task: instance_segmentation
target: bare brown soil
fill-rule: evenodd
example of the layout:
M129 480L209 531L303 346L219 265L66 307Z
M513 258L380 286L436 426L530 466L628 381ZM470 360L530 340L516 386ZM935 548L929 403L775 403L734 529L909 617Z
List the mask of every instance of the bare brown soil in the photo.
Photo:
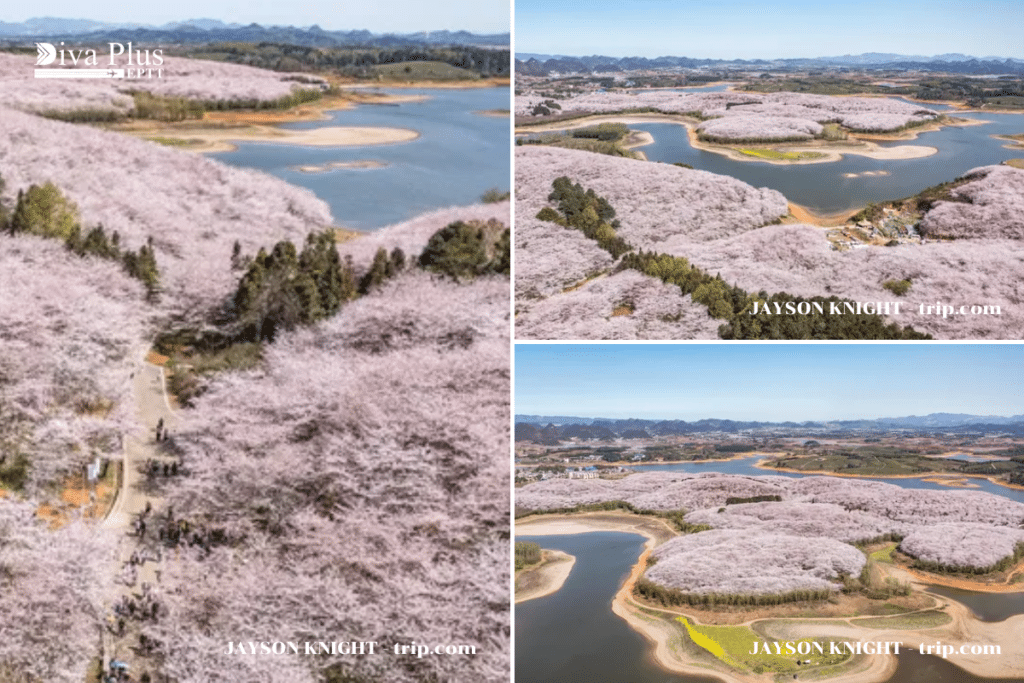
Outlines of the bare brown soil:
M575 557L561 551L543 549L541 562L518 572L515 578L515 602L517 603L546 596L558 591L568 577L575 563Z
M95 487L95 505L90 499L90 488L83 487L81 477L69 477L64 483L60 495L60 503L41 503L36 511L38 517L47 521L52 529L61 528L70 521L72 517L81 517L87 519L103 519L114 499L114 489L105 481L99 481ZM114 463L110 463L107 467L114 467Z
M977 592L994 593L1014 593L1024 591L1024 585L1014 580L1020 575L1024 573L1024 559L1008 571L999 573L990 577L971 579L956 576L928 573L910 568L902 562L899 568L919 582Z
M152 349L147 354L145 358L145 362L162 367L169 361L169 357L161 354Z
M792 219L783 218L783 223L798 223L818 226L821 227L838 227L844 225L849 218L857 212L856 210L844 212L836 214L818 214L803 206L792 202L788 203L790 213Z
M344 228L337 227L333 229L336 243L342 243L359 237L366 233Z

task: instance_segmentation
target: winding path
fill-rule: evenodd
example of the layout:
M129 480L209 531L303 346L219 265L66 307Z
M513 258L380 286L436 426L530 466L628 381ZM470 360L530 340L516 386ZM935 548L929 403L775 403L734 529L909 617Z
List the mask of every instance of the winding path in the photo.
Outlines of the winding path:
M161 463L173 461L163 451L156 440L156 426L162 419L165 430L175 434L178 423L169 401L162 367L146 362L132 375L132 396L136 414L136 423L146 428L125 436L124 440L121 485L117 498L101 526L121 533L116 556L120 566L127 567L134 552L153 549L136 532L134 522L142 516L152 520L161 506L161 500L148 486L145 470L150 461ZM137 652L138 628L128 620L123 635L117 635L112 628L117 621L113 606L125 598L141 602L143 583L156 588L159 582L162 560L140 563L134 582L128 583L119 576L108 588L105 604L111 627L104 630L102 663L104 671L108 671L110 660L120 660L130 665L130 671L144 671L146 659ZM150 535L156 534L155 524L150 524ZM147 504L152 510L146 514Z

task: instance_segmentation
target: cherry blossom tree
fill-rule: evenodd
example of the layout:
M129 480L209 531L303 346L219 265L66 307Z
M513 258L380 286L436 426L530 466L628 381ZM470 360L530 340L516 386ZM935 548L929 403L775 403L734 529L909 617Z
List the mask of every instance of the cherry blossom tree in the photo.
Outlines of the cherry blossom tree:
M34 683L39 680L60 683L79 683L86 678L87 665L99 649L104 622L103 592L113 567L115 536L92 525L77 521L52 530L36 515L36 505L0 497L0 677L13 683Z
M34 78L34 56L0 53L0 92L5 106L31 113L71 112L83 110L121 115L129 114L136 107L129 90L140 91L162 96L180 97L203 102L269 102L289 95L298 87L292 74L280 73L237 64L204 60L194 60L164 53L162 65L149 67L162 69L162 78L118 79L81 79L67 80ZM109 65L109 54L99 53L99 69ZM303 73L303 78L317 85L325 81ZM80 61L76 68L97 68ZM122 55L119 59L123 65L128 60ZM72 63L66 62L63 68L73 68Z
M40 492L96 457L112 457L120 453L122 432L130 424L128 399L130 373L148 346L144 338L152 331L153 314L145 302L141 285L127 276L118 265L95 258L76 256L54 241L31 236L4 236L0 236L0 337L3 341L0 356L0 412L4 417L4 436L0 441L0 454L8 467L22 456L27 460L27 475L22 485L28 493Z
M108 234L118 232L122 248L136 250L152 238L163 290L160 305L167 314L196 324L204 321L226 301L237 284L237 274L229 269L233 245L238 242L243 253L255 254L259 248L287 239L300 243L309 233L333 222L327 205L310 192L256 171L233 167L195 154L95 128L72 125L0 108L0 155L9 198L31 185L52 182L78 206L84 227L102 224Z
M937 524L919 527L904 538L900 544L900 550L914 557L947 567L956 568L984 569L992 567L1005 558L1013 556L1018 546L1024 543L1024 530L1005 527L994 527L982 524L960 522Z
M515 281L516 296L520 306L524 306L526 300L543 298L562 291L610 268L614 263L608 252L600 248L595 241L588 238L579 230L570 229L552 222L538 220L528 215L517 217L514 239L516 256ZM531 210L520 200L518 211L525 213Z
M951 193L957 201L939 201L923 216L919 231L928 236L962 239L981 239L1002 238L1018 241L1024 240L1024 170L1003 165L994 165L974 169L960 177L972 181L953 189Z
M176 517L221 540L207 550L201 545L182 547L163 578L169 615L146 632L161 643L166 673L182 680L237 681L238 658L218 652L233 639L327 640L343 637L387 645L417 643L475 645L474 657L437 657L415 661L391 655L295 660L280 667L338 665L357 680L506 680L508 669L509 472L507 467L509 410L508 280L487 276L462 285L422 272L406 272L319 324L279 336L265 351L265 365L260 371L225 375L215 380L183 419L187 427L175 436L186 475L170 483L165 495ZM275 680L273 674L253 672L254 680Z
M661 339L683 336L689 338L718 339L717 331L721 321L711 318L705 306L692 302L690 296L681 296L679 288L635 271L624 271L588 282L569 292L536 302L519 298L516 322L517 339ZM565 232L578 232L555 226ZM558 252L551 252L552 259Z
M450 207L431 211L404 222L381 228L370 233L363 234L359 238L343 242L338 245L339 254L343 257L350 257L358 270L368 269L377 251L383 249L390 254L396 247L411 258L422 252L432 236L447 225L457 221L473 221L486 222L495 219L507 225L510 221L510 201L493 203L484 203L462 207Z
M690 524L711 526L714 530L683 536L663 545L656 554L660 561L647 576L654 582L692 592L748 593L788 591L828 587L818 581L835 575L811 572L812 579L775 554L774 543L787 543L781 554L802 553L806 547L826 558L854 556L836 549L843 545L886 537L902 539L901 550L934 566L986 570L1020 555L1019 544L1024 543L1024 504L979 491L914 489L876 481L831 477L742 476L711 473L692 474L659 471L636 473L617 480L555 478L529 484L517 490L516 508L533 511L554 510L622 501L641 511L688 511L683 520ZM747 499L760 496L777 496L781 501L729 504L729 498ZM685 551L680 564L663 564L675 547ZM860 572L853 564L833 565L828 558L826 564L851 575ZM699 563L700 548L707 553L707 565ZM756 565L770 568L762 574L750 568ZM789 539L774 539L782 528ZM799 561L798 567L818 565Z
M866 563L865 555L854 547L830 538L810 536L798 536L775 532L752 534L739 530L716 530L676 537L658 547L652 554L658 561L645 575L650 581L689 593L711 593L749 595L782 594L802 590L838 590L842 585L835 582L843 576L857 576Z
M968 239L835 251L820 227L802 225L767 225L788 211L784 197L773 190L757 190L731 178L654 163L616 158L573 150L524 146L517 150L517 216L526 216L526 235L532 234L531 219L546 205L552 181L564 174L608 199L622 225L616 231L635 248L687 258L689 263L753 294L783 292L796 296L834 296L861 302L892 301L901 305L899 316L893 311L886 319L944 339L1016 339L1024 324L1024 283L1017 276L1024 254L1021 246L1017 187L1024 172L1007 167L978 168L969 176L978 178L954 190L975 203L938 202L923 219L921 229ZM583 245L570 234L559 251L522 251L515 267L527 279L517 285L519 310L536 309L535 293L552 297L548 311L561 311L555 300L568 295L554 290L558 280L549 280L557 262L590 264L593 245ZM883 286L888 280L911 280L908 294L897 300ZM533 317L528 324L542 335L567 333L552 320L549 332ZM694 338L697 329L680 327L667 338ZM935 305L953 306L958 313L943 316ZM988 313L971 314L971 306L989 307ZM534 279L552 285L531 285Z
M668 114L681 114L714 120L720 132L713 135L723 140L774 139L821 134L820 124L830 122L840 123L852 130L871 132L890 131L938 119L938 112L893 98L879 97L841 97L801 93L675 92L652 90L633 93L611 92L588 93L570 98L555 100L559 107L554 113L614 113L640 109L652 110ZM515 109L516 116L531 116L537 105L548 99L533 94L516 96ZM782 135L786 130L792 131L791 135ZM738 121L726 123L729 118Z

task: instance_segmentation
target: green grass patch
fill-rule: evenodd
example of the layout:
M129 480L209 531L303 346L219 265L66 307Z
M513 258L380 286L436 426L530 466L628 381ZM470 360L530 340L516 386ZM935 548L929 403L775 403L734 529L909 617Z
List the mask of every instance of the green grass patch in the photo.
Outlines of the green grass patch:
M1004 95L1002 96L985 98L984 101L986 105L996 106L1003 108L1024 108L1024 97L1016 95Z
M535 144L580 150L617 157L638 158L637 154L621 146L621 139L604 139L594 136L590 136L561 133L544 133L531 138L517 140L517 144ZM585 131L589 129L579 129Z
M882 283L882 287L887 290L898 296L902 296L908 292L912 283L910 279L899 280L891 279Z
M497 188L491 188L484 192L480 199L484 203L497 203L510 200L511 195L510 191L502 191Z
M195 146L202 143L202 140L157 136L155 137L145 138L159 144L171 147L188 147Z
M184 405L188 405L205 390L206 378L221 372L253 369L262 362L262 343L246 342L231 343L220 346L176 346L168 343L173 337L169 335L159 340L156 345L159 352L164 353L170 357L166 367L170 372L168 387L170 391Z
M745 155L767 160L798 161L824 158L826 154L815 152L790 152L764 148L742 148L737 150Z
M515 541L515 566L516 572L528 566L539 564L542 559L542 552L540 547L537 543L521 541Z
M0 488L15 491L19 491L23 489L27 480L30 462L28 458L25 454L18 452L12 456L4 455L0 460Z
M607 122L587 127L571 130L570 133L571 137L581 139L595 139L603 141L614 142L620 141L628 134L629 130L626 124L614 122Z
M457 67L438 61L410 61L390 64L382 64L373 66L371 70L373 75L383 80L412 80L451 81L476 80L480 78L480 74L469 70Z
M869 555L870 559L880 562L891 564L894 562L892 555L898 543L888 543L884 548L873 552Z
M837 123L824 123L823 126L823 130L820 136L823 139L829 141L839 141L848 139L847 132Z
M772 641L760 636L746 626L713 626L691 625L685 617L678 617L678 621L684 625L692 641L729 666L759 674L767 672L788 673L818 666L832 666L847 661L849 654L829 654L830 639L801 639L792 641L797 648L803 642L811 643L811 655L787 654L785 641L781 644L782 654L765 654L763 643ZM815 641L820 644L824 654L820 654L814 645ZM797 661L811 660L810 665L798 665ZM751 654L757 645L758 654Z
M1020 158L1016 158L1014 159L1010 159L1005 161L1004 163L1009 166L1020 169L1024 169L1024 159Z
M951 622L952 618L946 613L936 610L895 616L878 617L853 620L854 625L877 629L905 629L909 630L933 628L945 625Z

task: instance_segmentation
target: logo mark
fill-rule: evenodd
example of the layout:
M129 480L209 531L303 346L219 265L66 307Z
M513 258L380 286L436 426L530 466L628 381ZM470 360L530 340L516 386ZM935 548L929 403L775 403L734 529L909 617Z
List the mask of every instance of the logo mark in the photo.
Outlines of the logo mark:
M36 66L40 66L52 64L56 58L56 51L54 46L49 43L36 43L38 55L37 59Z

